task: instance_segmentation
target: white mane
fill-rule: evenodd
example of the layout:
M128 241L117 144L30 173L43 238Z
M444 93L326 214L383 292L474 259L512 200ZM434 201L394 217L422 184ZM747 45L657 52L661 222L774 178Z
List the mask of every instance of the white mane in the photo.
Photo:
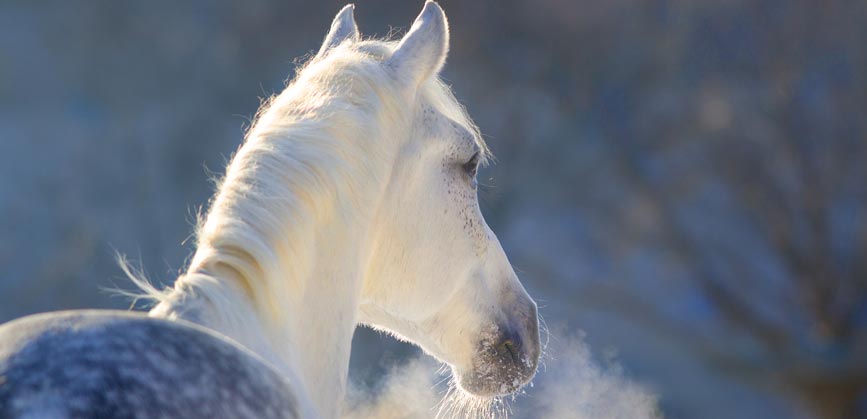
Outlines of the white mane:
M305 270L306 253L316 245L307 240L311 227L332 217L348 217L347 211L363 214L356 195L358 175L371 172L369 166L390 164L390 155L383 153L368 154L365 149L394 149L393 143L383 146L368 143L369 139L381 137L374 132L384 123L373 119L381 109L390 110L399 105L398 92L391 88L380 62L393 52L397 42L371 39L354 44L345 43L331 50L323 57L315 57L298 69L297 75L282 92L263 101L251 127L223 177L215 183L217 192L205 217L199 216L195 230L196 252L189 269L220 264L237 272L244 283L238 285L249 291L264 314L274 315L280 304L274 297L298 294L301 284L292 280ZM422 95L429 104L475 134L484 151L483 163L491 156L475 125L447 86L439 78L423 85ZM126 274L145 294L138 297L160 302L168 299L174 288L156 289L121 258L120 263ZM213 277L199 275L181 275L173 287L189 287L198 294L209 295L208 289L215 285Z

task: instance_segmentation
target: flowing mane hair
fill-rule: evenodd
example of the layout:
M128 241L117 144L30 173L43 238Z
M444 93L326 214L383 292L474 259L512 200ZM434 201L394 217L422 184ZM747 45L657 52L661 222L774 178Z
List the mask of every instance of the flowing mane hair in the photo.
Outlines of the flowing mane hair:
M295 76L281 93L264 100L240 147L232 159L223 178L216 181L216 195L210 200L207 215L197 217L195 232L196 249L187 273L180 276L173 287L158 289L120 257L119 262L126 275L143 293L134 297L157 303L170 299L174 288L186 289L185 297L200 295L218 304L220 295L209 292L218 279L199 273L216 267L234 272L241 282L237 285L250 295L264 320L277 320L282 298L303 293L303 282L295 281L311 268L305 264L318 246L329 244L314 242L313 226L352 218L365 213L359 198L360 182L374 175L373 167L392 164L399 139L382 132L383 128L410 124L411 115L402 109L406 102L383 63L397 46L395 41L370 39L356 42L344 42L321 56L315 56L299 67ZM423 101L473 133L480 143L483 163L491 157L476 126L446 84L435 77L422 85L418 93Z

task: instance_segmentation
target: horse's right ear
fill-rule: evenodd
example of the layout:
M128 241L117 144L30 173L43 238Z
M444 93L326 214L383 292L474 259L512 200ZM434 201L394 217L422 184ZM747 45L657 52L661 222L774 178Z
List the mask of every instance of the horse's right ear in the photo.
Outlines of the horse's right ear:
M338 12L332 23L329 31L316 57L320 58L329 50L346 41L354 42L360 40L360 35L353 15L354 9L354 4L348 4Z
M435 1L428 0L407 34L401 41L387 62L394 72L396 76L407 81L415 86L417 86L430 77L439 73L444 64L448 50L449 36L448 22L442 9Z

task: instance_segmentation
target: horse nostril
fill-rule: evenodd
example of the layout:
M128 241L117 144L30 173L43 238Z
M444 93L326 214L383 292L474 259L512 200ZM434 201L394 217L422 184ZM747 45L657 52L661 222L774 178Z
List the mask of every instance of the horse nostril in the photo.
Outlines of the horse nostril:
M511 357L512 361L518 363L520 360L520 349L517 344L510 339L505 339L501 344L501 355L505 356L507 355Z

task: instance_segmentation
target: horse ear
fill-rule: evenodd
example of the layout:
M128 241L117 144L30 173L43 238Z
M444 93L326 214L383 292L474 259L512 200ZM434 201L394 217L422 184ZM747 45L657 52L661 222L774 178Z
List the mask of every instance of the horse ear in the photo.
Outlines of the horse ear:
M354 4L348 4L338 12L332 23L329 31L317 55L317 58L321 57L329 50L343 42L348 40L352 42L359 40L360 36L353 14L354 10Z
M428 0L420 14L386 63L394 69L396 75L410 82L416 86L432 76L439 73L444 64L448 50L449 36L448 23L442 8L434 1Z

